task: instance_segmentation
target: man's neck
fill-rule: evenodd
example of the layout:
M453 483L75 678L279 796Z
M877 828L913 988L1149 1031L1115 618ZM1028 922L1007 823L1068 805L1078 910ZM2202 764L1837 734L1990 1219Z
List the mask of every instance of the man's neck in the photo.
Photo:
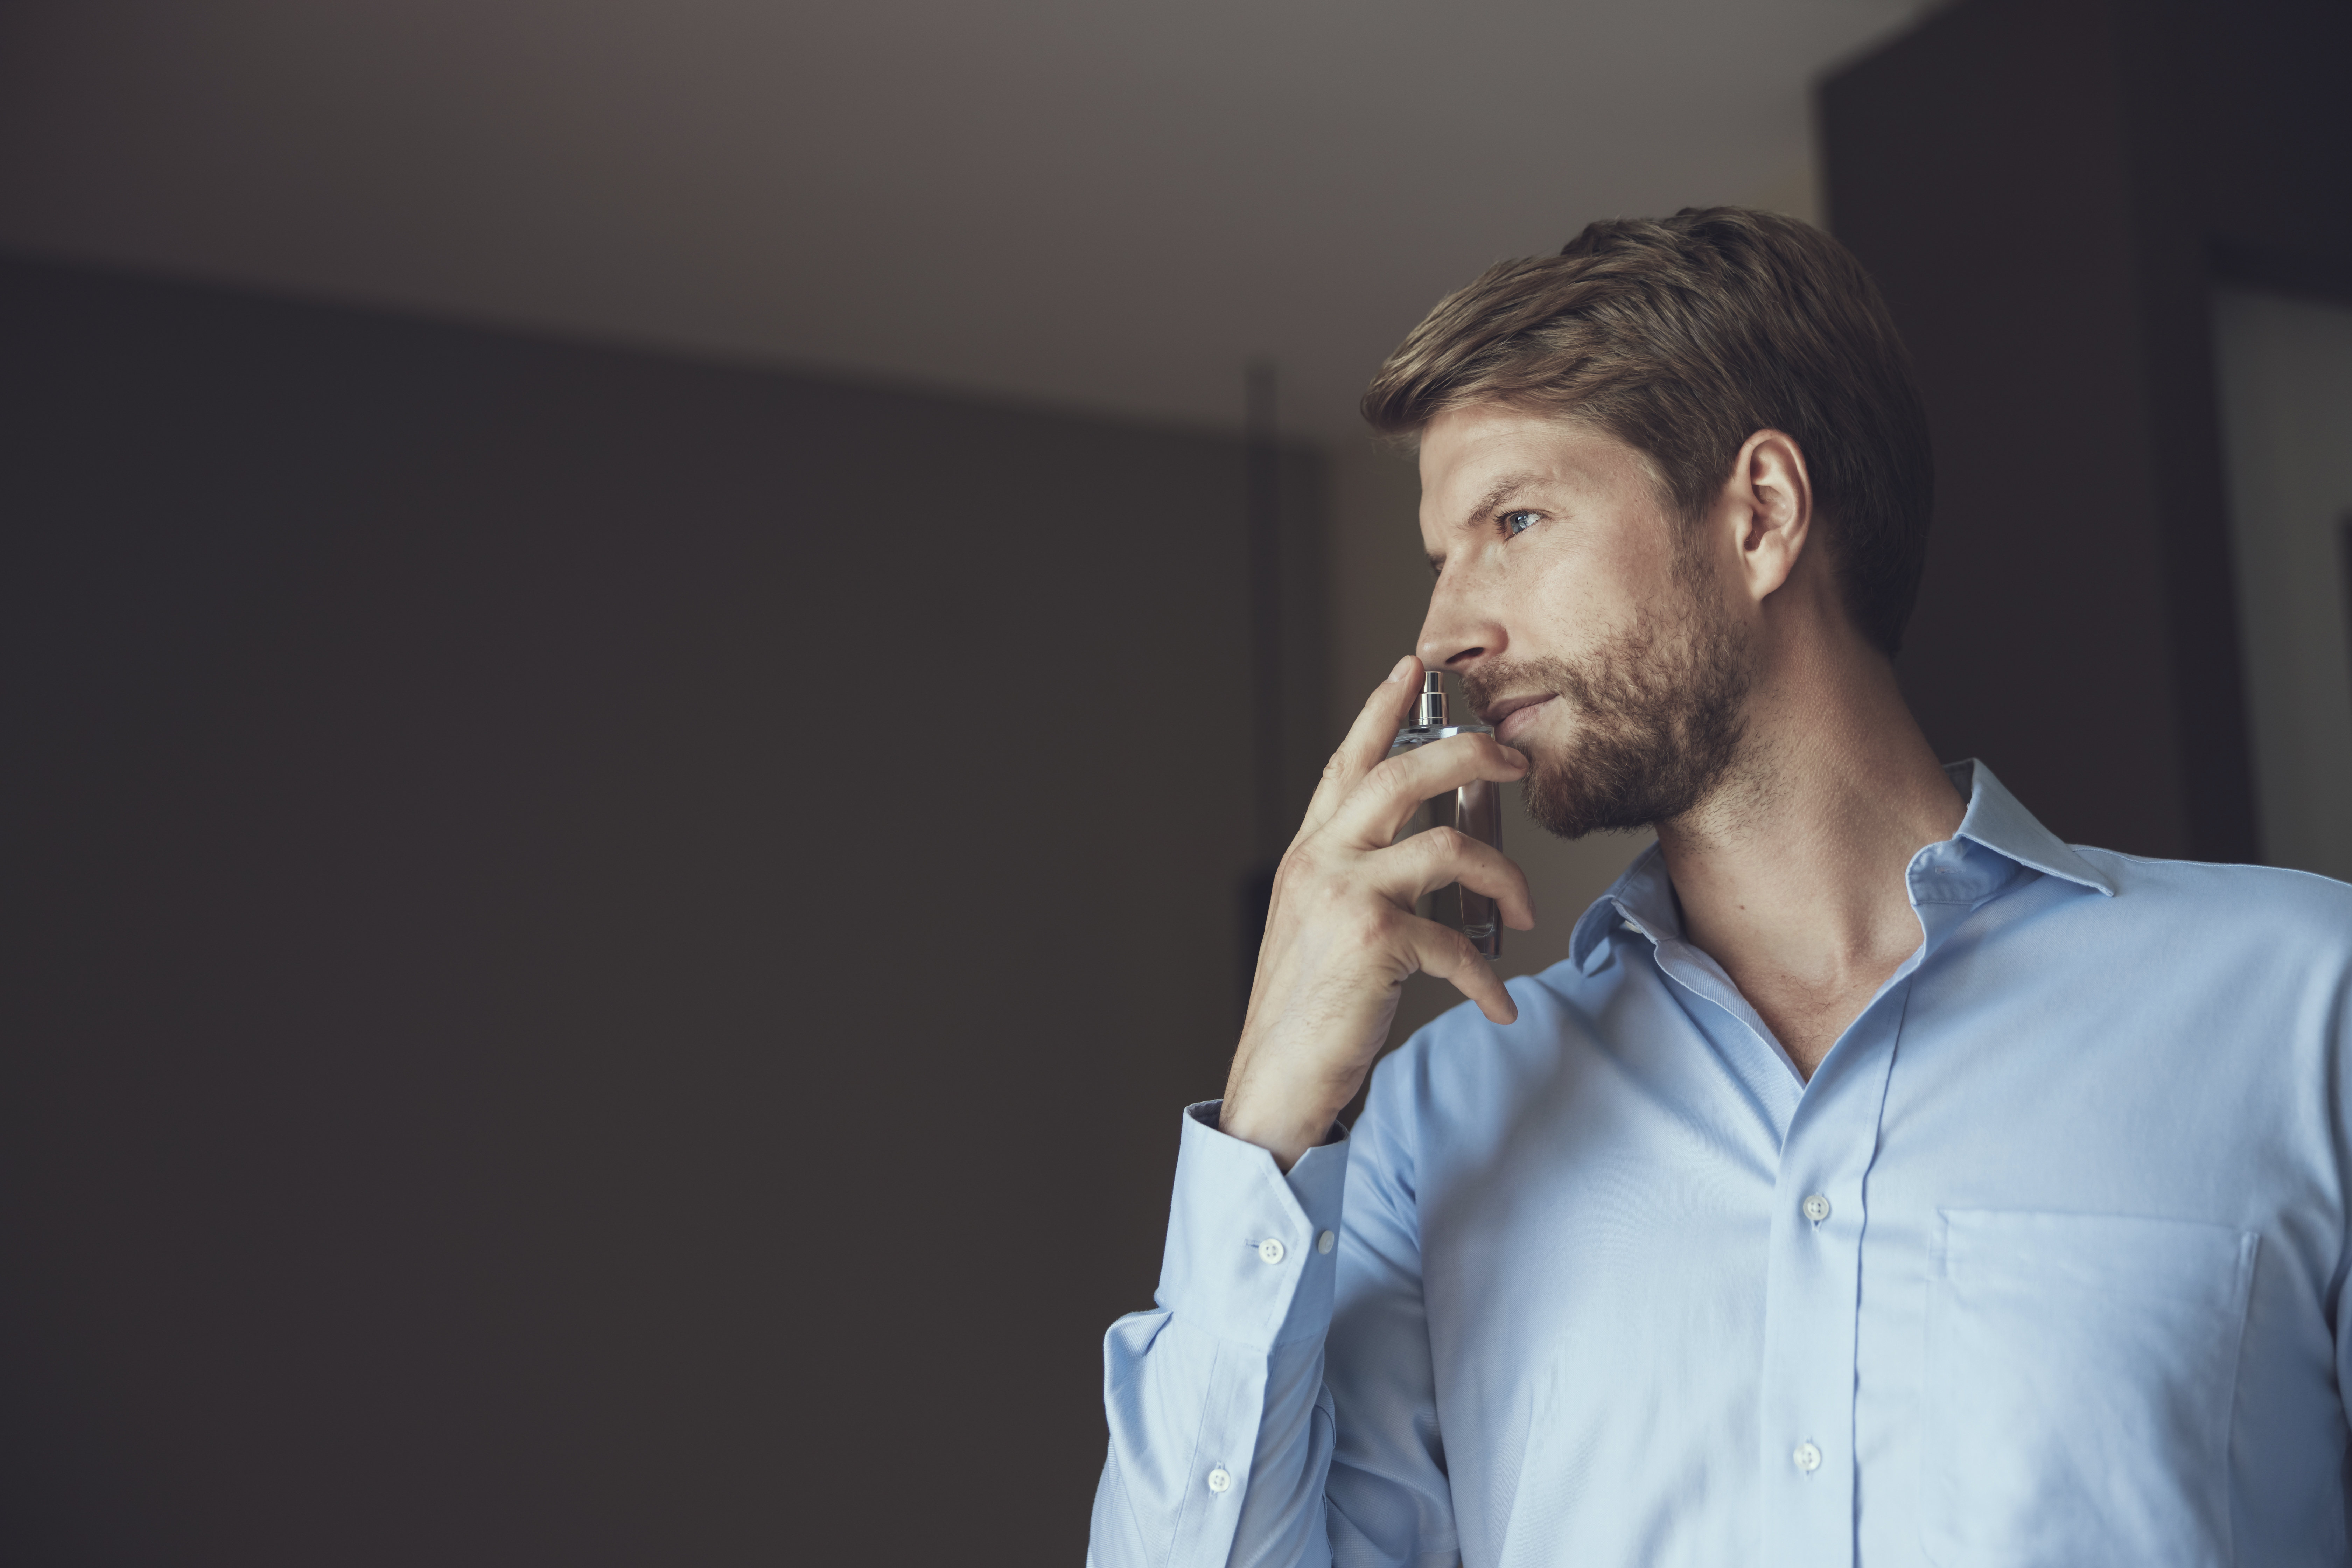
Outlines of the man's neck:
M1685 937L1719 963L1769 1026L1806 1079L1853 1019L1922 939L1905 877L1916 851L1954 834L1966 808L1906 706L1885 659L1848 651L1779 670L1750 704L1747 742L1733 775L1693 813L1660 826L1661 847L1682 908Z

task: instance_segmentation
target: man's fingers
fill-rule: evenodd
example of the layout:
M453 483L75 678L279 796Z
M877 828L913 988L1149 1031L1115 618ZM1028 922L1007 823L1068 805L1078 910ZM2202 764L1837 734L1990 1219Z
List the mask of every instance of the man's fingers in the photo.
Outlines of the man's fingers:
M1377 763L1368 771L1363 785L1349 792L1330 815L1329 823L1347 839L1369 849L1387 847L1422 803L1476 780L1507 784L1524 777L1528 764L1525 755L1484 733L1451 736Z
M1345 740L1328 761L1300 829L1301 837L1328 822L1359 780L1385 758L1398 730L1408 722L1420 685L1421 661L1410 654L1394 665L1387 679L1371 692Z
M1478 1005L1487 1019L1501 1026L1517 1022L1517 1006L1490 961L1479 953L1465 936L1441 924L1414 918L1407 937L1421 971L1450 982Z
M1505 924L1514 930L1533 930L1535 922L1531 894L1523 871L1499 850L1452 827L1437 827L1416 835L1375 854L1374 864L1380 868L1376 889L1393 901L1408 907L1414 899L1458 882L1473 891L1496 900Z

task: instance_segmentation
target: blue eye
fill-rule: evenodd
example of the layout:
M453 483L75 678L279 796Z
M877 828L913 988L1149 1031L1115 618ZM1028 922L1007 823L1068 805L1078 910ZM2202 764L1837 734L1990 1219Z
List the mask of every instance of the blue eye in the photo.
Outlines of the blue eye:
M1544 514L1534 510L1516 510L1504 514L1502 521L1504 531L1507 536L1515 536L1533 525Z

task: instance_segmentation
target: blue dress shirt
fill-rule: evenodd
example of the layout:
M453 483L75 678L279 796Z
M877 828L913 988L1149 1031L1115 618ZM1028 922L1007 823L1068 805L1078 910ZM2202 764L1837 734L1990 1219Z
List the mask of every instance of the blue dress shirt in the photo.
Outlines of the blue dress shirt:
M2352 1207L2352 887L2295 871L2147 860L2059 842L1978 764L1951 770L1969 804L1956 837L1918 851L1906 875L1923 939L1805 1081L1719 965L1682 938L1675 896L1654 847L1581 918L1567 963L1510 984L1521 1017L1507 1028L1457 1007L1380 1064L1359 1125L1282 1173L1266 1152L1218 1132L1213 1103L1186 1114L1158 1308L1118 1321L1104 1349L1110 1446L1092 1518L1095 1564L1566 1564L1791 1568L1929 1563L2065 1568L2346 1563L2347 1222Z

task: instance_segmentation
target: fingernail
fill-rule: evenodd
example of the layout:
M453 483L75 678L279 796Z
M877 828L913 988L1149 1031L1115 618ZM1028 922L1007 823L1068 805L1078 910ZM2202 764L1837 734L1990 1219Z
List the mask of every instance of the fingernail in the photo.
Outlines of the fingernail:
M1393 683L1406 679L1417 664L1415 656L1406 656L1393 668L1385 683Z
M1528 765L1528 760L1526 755L1515 748L1505 746L1501 748L1505 761L1512 765L1523 768Z

